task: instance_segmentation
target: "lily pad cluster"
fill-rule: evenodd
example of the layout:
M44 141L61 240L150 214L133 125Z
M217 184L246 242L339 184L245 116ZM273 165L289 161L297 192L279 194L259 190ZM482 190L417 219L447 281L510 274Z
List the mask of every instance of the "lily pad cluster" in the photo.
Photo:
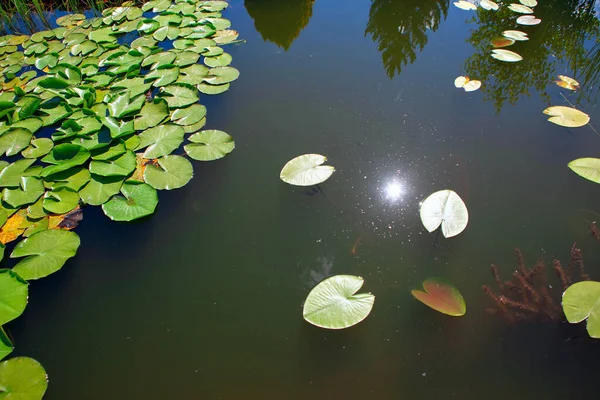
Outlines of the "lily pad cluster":
M0 324L4 324L21 313L27 298L27 281L44 277L60 269L69 258L74 256L80 244L79 236L71 230L80 222L84 205L101 206L105 215L115 221L130 221L152 215L158 204L157 191L177 189L187 184L193 176L193 167L189 159L204 161L216 160L231 152L236 146L231 136L219 130L205 130L207 110L199 101L201 96L224 93L239 76L239 71L231 66L232 58L222 46L237 42L238 34L221 14L229 3L223 1L155 0L138 7L131 2L104 10L100 16L88 20L83 14L70 14L57 19L58 28L27 35L9 35L0 37L0 141L0 259L4 256L5 245L22 238L9 255L20 260L12 269L0 270L8 285L20 293L5 301L18 301L18 305L3 303L4 315L0 315ZM0 331L0 359L10 353L13 346L4 333ZM11 387L5 381L7 368L0 364L0 387Z

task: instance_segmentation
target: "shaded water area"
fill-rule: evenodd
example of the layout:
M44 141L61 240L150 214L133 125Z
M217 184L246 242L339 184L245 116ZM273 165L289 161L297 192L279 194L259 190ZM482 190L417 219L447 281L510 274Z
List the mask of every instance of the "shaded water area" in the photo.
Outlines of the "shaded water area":
M591 124L600 130L600 111L597 106L600 59L594 1L541 0L535 11L542 24L524 28L532 39L510 47L525 57L520 64L501 63L489 57L489 40L504 30L518 28L507 20L508 12L465 12L446 1L338 0L233 0L224 15L247 42L228 49L241 76L226 94L201 97L208 110L208 128L225 130L236 139L236 151L219 161L194 164L195 177L184 189L160 193L160 206L153 217L133 224L113 223L96 207L88 207L78 231L83 245L61 271L31 285L29 304L24 314L8 326L17 343L14 355L32 356L43 364L51 377L46 400L145 399L285 399L508 398L572 399L598 396L593 376L599 372L600 342L588 338L584 325L532 320L513 324L484 310L494 306L480 288L494 283L489 264L495 263L506 280L516 268L513 248L520 247L529 266L542 256L548 265L546 276L558 302L561 289L550 267L554 255L566 265L574 241L582 251L587 274L600 281L600 243L590 235L588 223L600 216L600 187L572 173L566 165L576 158L598 156L600 138L590 126L570 130L547 122L542 110L550 105L568 105L561 94L591 116ZM365 278L364 289L377 295L373 311L363 323L343 331L325 331L302 320L301 305L310 289L326 276L351 273ZM418 217L419 202L436 190L453 189L465 200L470 212L470 224L461 235L448 239L426 232ZM297 155L316 152L326 155L336 171L318 193L284 184L277 175L284 164ZM442 315L417 302L409 293L429 276L441 276L453 282L465 296L468 313L460 319ZM583 90L571 94L552 83L557 73L578 78ZM484 81L481 90L467 94L452 84L460 74ZM391 185L402 189L398 197L385 190Z

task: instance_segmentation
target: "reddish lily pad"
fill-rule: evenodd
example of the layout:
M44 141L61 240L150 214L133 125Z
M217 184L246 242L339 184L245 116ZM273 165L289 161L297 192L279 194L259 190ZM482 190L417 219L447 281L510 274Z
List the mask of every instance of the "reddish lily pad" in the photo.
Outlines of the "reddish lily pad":
M466 305L461 293L454 285L442 278L428 278L423 283L424 291L418 290L412 290L411 293L415 298L431 308L444 314L455 316L463 316L466 312Z
M515 40L511 38L503 37L498 37L491 40L491 44L492 44L494 48L500 48L509 46L515 43Z

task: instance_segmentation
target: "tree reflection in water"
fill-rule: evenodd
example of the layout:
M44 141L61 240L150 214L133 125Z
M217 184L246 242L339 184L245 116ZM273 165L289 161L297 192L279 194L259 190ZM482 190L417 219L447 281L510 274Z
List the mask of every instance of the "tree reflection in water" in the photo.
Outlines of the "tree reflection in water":
M589 42L597 38L599 31L599 21L594 14L595 0L544 0L535 7L535 16L542 19L542 24L535 26L518 26L514 21L518 15L506 8L511 1L499 2L500 10L495 12L478 9L473 20L478 26L472 32L468 40L475 48L476 52L465 61L464 73L473 79L481 80L485 100L493 102L498 113L506 102L514 105L519 98L529 95L532 87L537 90L545 101L549 103L549 96L545 90L548 84L552 83L558 73L582 79L582 87L592 85L598 81L598 67L600 62L598 52L588 52ZM525 59L521 62L507 63L496 60L490 56L492 48L490 40L501 35L503 30L516 29L527 32L530 40L516 43L506 49L519 53Z
M446 18L450 2L446 0L372 0L365 36L370 35L377 44L387 75L391 78L400 73L403 67L414 62L418 54L428 42L427 30L437 31L441 21Z
M287 51L293 42L300 34L307 24L312 16L312 9L315 0L245 0L244 3L248 13L253 19L256 30L261 34L263 40L272 42Z

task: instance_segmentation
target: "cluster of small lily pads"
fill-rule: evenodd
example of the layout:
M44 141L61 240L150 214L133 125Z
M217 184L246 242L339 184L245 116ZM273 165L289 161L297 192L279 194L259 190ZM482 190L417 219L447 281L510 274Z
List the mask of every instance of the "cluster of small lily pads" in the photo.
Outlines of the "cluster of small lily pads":
M239 71L229 65L233 58L220 46L237 41L238 34L220 14L228 5L225 1L155 0L138 7L131 2L104 10L101 16L87 20L83 14L70 14L57 19L58 28L27 35L0 36L0 155L7 157L0 161L0 259L4 257L5 244L24 237L14 248L9 257L21 259L12 269L0 269L0 326L18 317L27 305L28 281L42 278L60 269L76 252L80 244L79 236L71 231L81 219L83 205L101 206L106 216L115 221L130 221L150 215L155 211L158 201L157 190L172 190L186 185L194 174L189 159L208 161L223 157L234 149L234 141L226 132L202 129L206 123L206 108L199 103L200 93L213 95L225 92L239 75ZM38 361L25 357L18 357L0 363L0 397L8 394L22 399L41 399L47 387L47 375ZM14 349L11 341L0 327L0 360Z
M375 297L372 293L357 293L364 284L363 277L348 275L335 275L322 281L315 286L308 295L303 305L303 318L308 322L319 327L329 329L344 329L357 324L365 319L370 313L374 305ZM430 233L440 228L444 237L449 238L457 235L465 229L468 223L468 211L466 205L457 193L451 190L442 190L429 195L420 205L419 212L422 223ZM463 316L466 312L466 304L459 290L443 278L428 278L423 283L423 291L419 289L411 292L415 298L430 307L442 313L453 316ZM307 186L318 185L328 179L336 171L333 166L323 164L328 160L325 156L318 154L304 154L293 159L284 165L280 173L280 179L289 184L299 186Z

